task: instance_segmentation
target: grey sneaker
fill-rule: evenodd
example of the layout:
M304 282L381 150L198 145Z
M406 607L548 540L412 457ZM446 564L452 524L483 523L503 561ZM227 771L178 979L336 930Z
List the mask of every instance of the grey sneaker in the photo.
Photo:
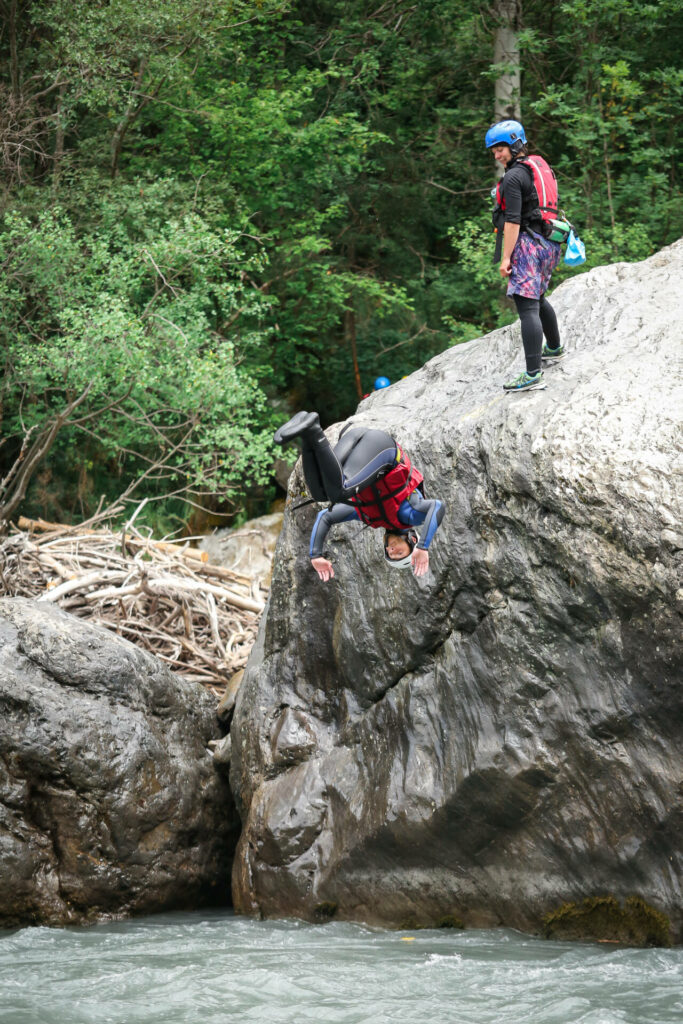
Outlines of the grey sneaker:
M544 341L542 348L542 360L550 363L557 362L564 358L566 354L564 346L560 345L557 349L550 349Z
M504 390L511 392L538 390L545 389L547 386L543 376L543 372L539 371L533 375L529 375L525 370L517 377L503 385Z

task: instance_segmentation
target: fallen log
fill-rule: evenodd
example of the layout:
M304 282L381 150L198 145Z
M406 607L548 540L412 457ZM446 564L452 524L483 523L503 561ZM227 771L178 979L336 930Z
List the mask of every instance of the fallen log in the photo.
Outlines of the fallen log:
M208 553L192 548L163 541L155 541L140 537L139 535L126 534L121 538L123 543L139 549L150 547L154 549L204 563L208 562ZM78 527L69 527L51 523L39 518L35 520L24 517L20 517L17 524L20 530L48 532L63 532L71 529L78 530ZM101 530L87 530L83 536L91 536L101 534Z

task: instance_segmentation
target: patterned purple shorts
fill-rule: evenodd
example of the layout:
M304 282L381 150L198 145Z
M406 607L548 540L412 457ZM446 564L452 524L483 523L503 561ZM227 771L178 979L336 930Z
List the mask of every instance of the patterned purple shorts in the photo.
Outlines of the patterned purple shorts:
M511 257L511 274L508 279L507 296L516 294L527 298L538 299L544 294L548 287L552 273L560 261L561 249L559 244L545 239L539 235L521 231Z

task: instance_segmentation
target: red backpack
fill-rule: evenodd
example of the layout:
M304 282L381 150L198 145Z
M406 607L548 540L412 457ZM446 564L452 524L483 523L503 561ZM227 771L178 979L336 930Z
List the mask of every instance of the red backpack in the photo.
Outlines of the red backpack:
M556 177L552 169L542 156L532 155L519 161L532 170L533 182L539 201L539 207L544 224L550 225L558 216L559 210L559 201Z
M382 477L361 489L357 494L346 499L357 511L361 519L369 526L404 532L407 528L398 518L398 512L401 504L423 481L423 475L414 467L406 453L397 445L397 463Z
M547 228L545 233L549 236L552 229L551 224L558 216L559 210L558 205L559 201L556 177L551 167L543 157L537 155L533 155L518 159L516 163L522 164L530 170L537 195L542 219ZM498 209L505 211L505 203L501 188L501 182L498 182L496 190L496 202Z

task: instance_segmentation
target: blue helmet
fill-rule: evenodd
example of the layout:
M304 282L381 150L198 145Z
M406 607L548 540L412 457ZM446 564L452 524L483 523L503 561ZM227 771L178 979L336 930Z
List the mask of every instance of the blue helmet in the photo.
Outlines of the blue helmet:
M517 120L505 120L495 124L488 129L485 138L485 143L487 150L496 145L503 144L508 145L513 153L518 152L527 141L523 126Z
M374 386L374 390L379 390L390 386L390 380L385 376L381 376L375 379Z

